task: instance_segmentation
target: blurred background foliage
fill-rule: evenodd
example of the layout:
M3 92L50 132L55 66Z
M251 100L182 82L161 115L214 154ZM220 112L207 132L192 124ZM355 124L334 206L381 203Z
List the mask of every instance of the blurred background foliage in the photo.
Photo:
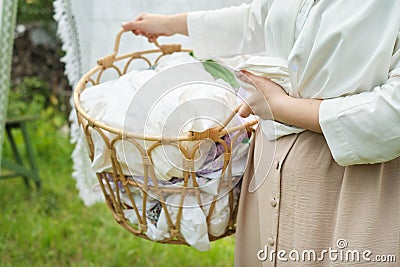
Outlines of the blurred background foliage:
M18 23L31 23L31 22L47 24L52 24L53 22L52 17L53 13L52 0L19 0L18 7Z
M8 117L22 116L26 114L37 114L49 108L52 109L61 116L67 117L70 110L68 100L71 94L71 89L64 74L64 64L59 61L64 54L61 48L61 42L56 35L56 23L53 19L53 0L19 0L18 5L16 36L14 44L11 79L11 84L8 111Z

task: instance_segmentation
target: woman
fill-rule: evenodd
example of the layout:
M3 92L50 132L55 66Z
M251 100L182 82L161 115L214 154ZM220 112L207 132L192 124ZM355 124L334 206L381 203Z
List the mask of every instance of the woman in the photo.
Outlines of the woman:
M171 15L142 14L132 21L123 24L124 28L153 39L161 35L186 34L191 38L196 56L203 58L225 57L240 54L263 53L263 57L258 57L242 64L239 76L251 91L248 103L250 107L242 108L239 114L246 116L252 111L264 120L256 133L253 154L243 184L237 224L235 266L279 266L283 265L316 266L346 265L395 266L394 257L400 257L400 31L399 0L315 0L256 0L251 4L211 11ZM271 81L276 72L290 79L286 87ZM384 265L383 260L390 261Z

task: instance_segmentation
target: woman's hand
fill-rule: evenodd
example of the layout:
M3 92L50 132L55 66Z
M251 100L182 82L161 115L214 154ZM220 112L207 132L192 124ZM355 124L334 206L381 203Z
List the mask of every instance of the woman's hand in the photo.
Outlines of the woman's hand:
M238 78L248 84L253 85L243 88L251 94L247 100L248 105L243 105L239 111L239 115L246 117L253 113L261 118L261 119L278 121L289 125L293 125L302 128L321 133L322 131L319 122L319 107L322 100L318 99L303 99L291 97L277 84L266 78L258 76L246 71L242 71L236 74Z
M181 34L188 35L187 24L187 14L164 15L143 13L131 21L122 23L123 29L132 31L134 34L139 35L146 36L150 41L154 41L159 36L170 36L178 33Z
M268 120L272 120L275 114L274 113L275 107L286 100L284 99L289 97L281 87L275 83L270 80L266 78L255 75L250 72L246 71L241 71L236 73L236 75L239 79L243 81L242 86L249 94L249 96L246 100L247 104L243 105L239 111L239 115L246 117L252 114L258 115L261 119Z

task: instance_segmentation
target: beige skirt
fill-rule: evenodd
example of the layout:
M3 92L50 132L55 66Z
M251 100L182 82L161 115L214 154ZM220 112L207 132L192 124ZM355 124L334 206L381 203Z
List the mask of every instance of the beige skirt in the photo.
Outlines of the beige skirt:
M385 163L369 165L339 166L333 159L323 135L307 131L299 134L283 137L275 141L267 141L259 129L252 144L252 151L242 186L237 225L235 257L235 266L400 266L400 158Z

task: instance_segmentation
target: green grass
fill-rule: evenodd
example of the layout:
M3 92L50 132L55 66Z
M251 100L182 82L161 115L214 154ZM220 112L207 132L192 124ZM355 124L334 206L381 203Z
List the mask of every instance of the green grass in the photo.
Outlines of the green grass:
M198 252L195 248L178 245L163 245L135 237L116 223L105 204L99 204L89 207L85 207L79 198L75 185L75 181L71 178L72 166L70 155L73 148L69 143L67 135L58 130L66 122L50 110L42 113L42 117L46 117L30 126L30 133L33 138L42 182L42 192L37 192L34 188L28 189L20 178L16 178L0 181L0 266L175 266L233 266L234 238L229 237L212 243L210 251L204 252ZM4 149L7 156L8 149L6 145Z

